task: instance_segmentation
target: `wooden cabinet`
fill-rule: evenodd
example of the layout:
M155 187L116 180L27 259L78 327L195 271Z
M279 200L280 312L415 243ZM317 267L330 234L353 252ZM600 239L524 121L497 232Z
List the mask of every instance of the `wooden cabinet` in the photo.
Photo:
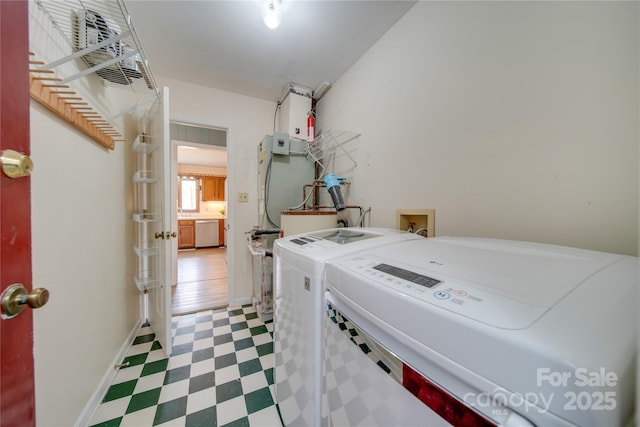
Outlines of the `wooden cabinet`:
M200 179L202 179L202 201L212 201L213 199L213 188L214 184L213 177L208 176L204 176Z
M220 219L218 220L219 228L219 246L224 246L225 244L225 228L224 230L225 225L225 221L224 219Z
M202 201L225 201L225 185L224 185L226 177L222 176L202 176Z
M195 247L195 220L178 220L178 249Z

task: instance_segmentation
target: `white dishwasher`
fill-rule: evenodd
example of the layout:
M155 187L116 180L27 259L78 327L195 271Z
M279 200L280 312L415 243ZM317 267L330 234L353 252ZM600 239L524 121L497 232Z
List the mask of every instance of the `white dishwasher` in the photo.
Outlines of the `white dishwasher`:
M219 246L219 225L218 220L214 219L195 220L195 247L198 248Z

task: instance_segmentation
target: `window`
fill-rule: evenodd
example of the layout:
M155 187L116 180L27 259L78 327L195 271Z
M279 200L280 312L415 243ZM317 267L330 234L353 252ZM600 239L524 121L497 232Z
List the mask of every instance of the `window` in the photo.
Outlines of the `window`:
M180 176L178 179L178 208L180 212L199 212L199 196L198 192L199 184L199 179L196 177L192 177Z

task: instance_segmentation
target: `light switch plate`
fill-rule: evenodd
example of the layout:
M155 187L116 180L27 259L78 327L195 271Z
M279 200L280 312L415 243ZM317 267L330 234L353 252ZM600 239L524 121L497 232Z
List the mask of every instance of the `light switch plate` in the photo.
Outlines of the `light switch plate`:
M237 201L241 203L245 203L248 202L248 193L244 192L241 192L237 193Z

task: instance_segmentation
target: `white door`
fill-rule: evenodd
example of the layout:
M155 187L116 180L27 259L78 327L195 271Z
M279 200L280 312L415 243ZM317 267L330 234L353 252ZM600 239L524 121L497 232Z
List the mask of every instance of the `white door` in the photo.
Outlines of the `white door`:
M152 205L160 214L161 218L153 224L157 224L151 232L157 237L157 260L156 264L157 284L149 289L147 294L148 300L148 320L157 340L165 351L168 357L171 353L172 342L171 337L171 284L172 277L171 252L172 240L176 240L176 229L173 225L172 216L171 180L169 176L165 176L164 171L170 170L171 157L170 153L169 106L169 88L163 87L161 101L156 101L149 113L147 122L145 127L153 142L159 141L159 148L152 153L150 165L157 181L152 196Z

